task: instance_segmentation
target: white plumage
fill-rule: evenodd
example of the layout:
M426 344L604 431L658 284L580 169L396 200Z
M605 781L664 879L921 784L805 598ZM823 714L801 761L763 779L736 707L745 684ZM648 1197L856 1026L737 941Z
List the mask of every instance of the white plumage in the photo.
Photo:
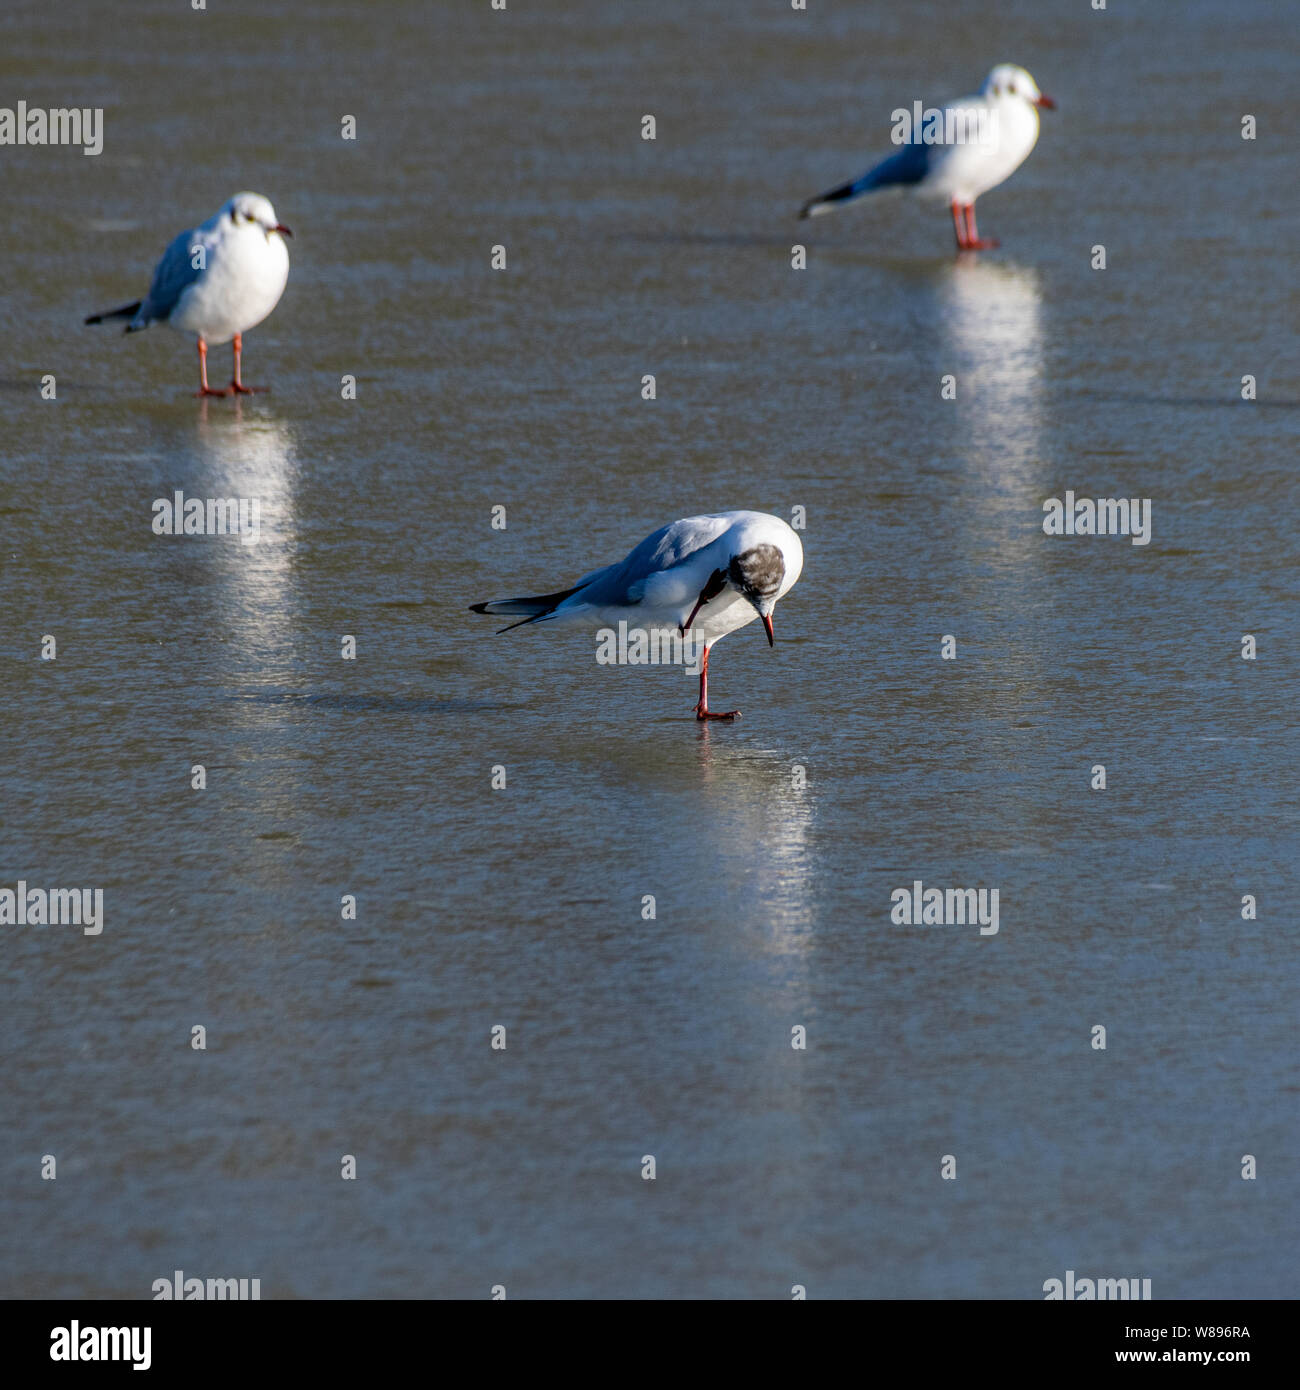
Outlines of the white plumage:
M950 206L959 251L998 245L996 241L979 238L973 205L979 196L1006 180L1026 159L1039 138L1039 108L1054 109L1055 103L1040 91L1033 77L1022 67L1005 63L991 70L978 93L944 105L930 132L939 138L928 144L924 130L912 130L912 141L853 181L839 186L803 205L801 217L818 216L871 191L896 187L925 200L946 201Z
M137 303L87 318L87 324L126 317L128 333L143 330L156 321L197 337L202 396L250 392L241 379L242 334L263 321L277 305L286 286L289 266L285 237L293 233L279 221L270 201L258 194L238 193L202 225L180 233L169 245L154 272L148 296ZM209 389L206 373L207 346L234 342L234 378L228 390Z
M551 594L493 601L472 606L473 612L521 617L512 627L535 623L574 622L616 628L619 623L648 632L693 633L704 646L698 719L735 718L739 712L712 714L707 709L707 671L709 650L721 637L759 618L763 623L770 643L774 641L772 618L774 607L799 578L804 560L799 535L780 518L752 511L732 511L679 519L648 535L623 561L587 573L571 587Z

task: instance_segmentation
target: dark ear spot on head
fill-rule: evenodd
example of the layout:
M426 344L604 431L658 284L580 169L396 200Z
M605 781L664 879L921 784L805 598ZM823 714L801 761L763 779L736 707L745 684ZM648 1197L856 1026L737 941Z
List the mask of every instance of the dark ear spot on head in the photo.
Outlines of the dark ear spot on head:
M756 598L770 598L779 591L785 575L784 558L779 548L769 543L763 543L731 558L729 568L729 577L733 585L746 596Z

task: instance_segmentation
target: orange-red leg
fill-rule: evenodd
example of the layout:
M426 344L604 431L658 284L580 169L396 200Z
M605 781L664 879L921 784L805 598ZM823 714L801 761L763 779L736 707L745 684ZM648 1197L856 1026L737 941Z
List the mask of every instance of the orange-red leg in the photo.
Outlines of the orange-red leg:
M983 239L979 237L976 220L974 203L970 202L964 206L965 228L966 235L963 249L975 250L996 248L1000 243L995 239Z
M228 394L227 390L209 388L206 366L207 354L207 343L200 337L197 344L199 361L201 386L199 391L194 394L200 397L213 396L222 397Z
M233 339L233 377L230 390L236 394L250 394L264 392L270 388L245 386L242 381L241 370L242 348L242 334L236 333Z
M707 677L709 654L709 648L705 646L700 675L700 698L695 710L697 721L714 720L733 720L739 717L741 712L737 710L723 713L710 712L707 707Z
M959 251L965 249L966 236L963 218L964 207L955 199L951 204L951 212L957 248Z

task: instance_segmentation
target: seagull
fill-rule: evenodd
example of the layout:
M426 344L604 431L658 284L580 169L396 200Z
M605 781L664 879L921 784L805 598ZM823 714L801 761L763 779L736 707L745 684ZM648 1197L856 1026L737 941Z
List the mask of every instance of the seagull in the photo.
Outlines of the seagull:
M243 395L262 389L246 386L241 379L242 334L263 321L279 302L287 281L289 262L284 238L293 235L278 219L270 201L251 191L234 194L208 221L175 237L156 267L147 298L85 319L88 325L114 319L127 319L126 333L147 329L155 321L197 336L201 387L196 396ZM233 340L234 372L230 388L209 388L206 366L208 344L220 345Z
M1055 109L1056 103L1040 91L1033 77L1022 67L1006 63L992 68L978 94L953 101L911 131L911 142L854 181L839 186L807 202L800 211L800 218L820 215L869 191L899 186L925 199L949 201L958 251L996 248L997 240L979 238L974 205L977 197L1006 180L1029 155L1039 136L1039 108ZM924 138L929 125L932 144Z
M796 583L803 566L803 549L797 533L777 516L741 510L679 519L656 530L637 545L623 561L587 573L570 588L546 595L507 599L471 605L471 611L492 615L523 615L520 621L500 630L541 622L581 621L613 627L623 621L631 629L695 635L695 643L704 642L696 720L735 720L741 711L711 712L706 704L709 650L721 637L759 618L764 626L770 646L774 644L772 615L776 603Z

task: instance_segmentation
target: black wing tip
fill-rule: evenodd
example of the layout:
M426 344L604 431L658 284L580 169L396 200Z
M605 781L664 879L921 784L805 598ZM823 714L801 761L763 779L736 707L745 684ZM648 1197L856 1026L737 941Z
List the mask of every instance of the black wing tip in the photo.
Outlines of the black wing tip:
M468 611L489 616L499 616L490 612L493 605L491 601L483 603L477 603L468 606ZM525 623L535 621L538 615L530 615L497 631L495 635L499 635Z
M801 219L810 219L820 211L824 211L843 201L851 199L856 194L853 185L845 184L809 200L802 207L799 215Z
M104 311L88 316L84 321L84 325L96 325L110 320L122 318L132 321L143 306L143 301L137 301L111 311Z

